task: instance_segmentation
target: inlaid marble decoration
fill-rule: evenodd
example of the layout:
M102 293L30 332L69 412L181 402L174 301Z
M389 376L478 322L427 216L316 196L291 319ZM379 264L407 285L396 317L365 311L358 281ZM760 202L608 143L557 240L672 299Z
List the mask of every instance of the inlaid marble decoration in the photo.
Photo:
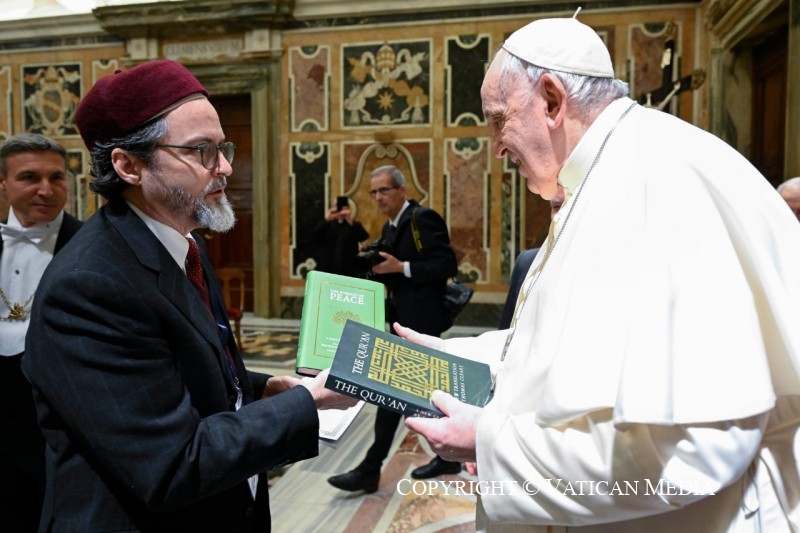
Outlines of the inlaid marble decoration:
M445 140L445 181L448 194L448 224L451 242L459 261L459 278L464 281L475 282L486 281L489 277L487 268L488 262L490 230L489 218L490 162L490 138L453 138Z
M0 104L0 144L10 136L13 128L12 119L12 74L10 66L2 66L0 69L0 97L2 97L2 104Z
M94 197L88 187L88 183L89 177L86 171L84 161L84 151L79 149L67 149L67 155L66 164L68 176L71 178L66 205L69 212L81 220L85 220L94 212L93 208L90 213L86 206L89 201L88 196Z
M480 94L480 90L489 59L491 40L489 35L462 35L445 38L446 46L445 71L446 75L445 101L446 109L446 123L447 127L456 126L470 126L485 125Z
M381 230L387 219L377 208L369 194L370 186L370 175L373 170L383 165L393 165L402 171L406 179L405 187L407 198L416 200L423 206L431 207L431 167L432 147L429 140L420 141L410 140L389 144L354 142L342 144L343 173L352 184L346 192L356 207L357 219L365 228L370 235L370 241L380 237Z
M315 266L314 256L315 250L310 238L314 228L324 217L326 206L325 192L329 181L330 147L329 143L293 143L289 145L290 169L289 182L290 190L290 277L294 279L304 278L306 273Z
M81 89L82 69L81 62L43 65L21 65L23 131L53 136L69 136L78 134L74 121L74 114L82 94Z
M330 47L326 46L293 47L288 50L289 73L290 117L291 132L308 131L327 131L329 115L330 62Z
M658 89L665 82L672 82L680 72L680 23L675 24L664 23L636 24L629 26L628 53L631 75L630 83L632 97L637 98L641 95ZM664 80L664 70L662 66L668 58L673 64L672 75L669 80ZM670 37L670 32L674 32L674 47L666 47L667 41ZM667 53L672 57L665 57Z
M430 124L431 84L431 40L414 41L396 41L370 44L342 45L342 127L417 125L426 125Z
M94 60L91 64L91 77L90 84L92 84L102 77L113 74L121 68L119 61L115 59L110 60Z

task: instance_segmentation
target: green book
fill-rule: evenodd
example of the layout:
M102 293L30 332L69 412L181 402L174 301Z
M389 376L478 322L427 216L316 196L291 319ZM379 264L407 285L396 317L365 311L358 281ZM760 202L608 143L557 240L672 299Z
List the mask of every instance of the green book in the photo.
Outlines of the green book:
M369 280L315 271L310 271L307 275L300 327L296 365L296 372L301 375L314 376L321 371L330 367L346 321L351 320L381 329L385 328L385 289L383 284Z
M492 397L492 382L490 368L487 364L467 359L418 344L386 332L349 320L343 330L325 386L330 389L400 413L407 416L442 417L443 413L430 402L431 393L437 389L447 392L463 402L483 407Z

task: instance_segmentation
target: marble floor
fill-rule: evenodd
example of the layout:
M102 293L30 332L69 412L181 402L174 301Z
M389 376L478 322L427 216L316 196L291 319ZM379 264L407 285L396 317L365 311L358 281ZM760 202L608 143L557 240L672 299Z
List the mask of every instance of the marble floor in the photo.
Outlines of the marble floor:
M379 490L369 495L341 491L329 485L326 480L330 476L350 470L358 464L371 443L375 408L368 404L359 414L335 447L321 442L319 457L291 465L272 479L270 493L273 533L316 532L338 532L357 533L376 532L461 533L474 532L475 496L461 491L448 490L440 483L419 495L408 494L409 482L398 484L402 479L410 479L411 470L428 462L433 455L419 436L402 426L396 435L388 461L384 465ZM294 352L299 324L295 321L264 320L245 317L243 324L242 349L247 367L275 374L294 374ZM463 470L459 475L440 476L437 481L468 481L476 479ZM474 331L460 332L469 335Z

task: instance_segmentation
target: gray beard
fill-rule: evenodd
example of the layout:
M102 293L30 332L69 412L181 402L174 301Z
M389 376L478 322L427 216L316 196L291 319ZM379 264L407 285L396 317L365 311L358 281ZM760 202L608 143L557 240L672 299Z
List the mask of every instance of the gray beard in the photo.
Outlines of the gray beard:
M208 205L203 198L196 200L193 212L193 217L200 226L215 232L223 233L232 229L236 222L235 214L232 206L226 196L222 196L215 205Z
M171 209L178 212L185 211L191 211L193 220L197 223L199 228L206 228L212 231L223 233L233 228L236 222L234 210L225 194L211 206L206 201L207 195L213 190L228 183L226 178L218 178L209 183L198 198L193 198L182 188L167 185L159 171L154 174L161 186L163 202Z

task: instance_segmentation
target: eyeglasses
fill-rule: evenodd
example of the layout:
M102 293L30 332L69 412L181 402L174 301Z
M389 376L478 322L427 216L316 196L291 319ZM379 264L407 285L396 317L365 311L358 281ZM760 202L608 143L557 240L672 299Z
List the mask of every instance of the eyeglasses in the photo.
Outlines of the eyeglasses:
M233 142L224 142L218 145L211 143L204 143L193 146L184 145L162 144L154 145L160 148L178 148L194 150L199 152L201 157L201 163L204 168L211 170L217 168L219 161L220 152L230 165L234 159L235 145Z
M375 198L379 193L382 197L387 195L389 191L400 188L398 186L394 186L392 187L382 187L378 189L374 190L370 190L369 193L372 198Z

